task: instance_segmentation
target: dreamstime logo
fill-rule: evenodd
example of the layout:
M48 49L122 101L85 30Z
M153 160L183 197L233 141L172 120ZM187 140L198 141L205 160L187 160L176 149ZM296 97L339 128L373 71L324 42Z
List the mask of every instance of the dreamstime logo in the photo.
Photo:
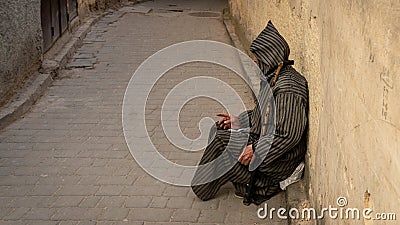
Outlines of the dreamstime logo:
M257 210L257 214L258 218L263 219L270 218L268 219L273 219L275 215L280 219L291 219L322 220L326 218L334 219L347 220L358 220L362 219L367 220L396 220L396 213L374 213L371 208L366 208L362 209L347 207L348 202L346 197L339 197L336 202L337 206L330 205L321 209L319 211L313 208L301 208L303 209L292 208L288 209L284 208L269 208L267 203L262 207Z
M338 198L337 199L337 205L340 207L344 207L348 204L347 200L348 199L344 197L340 197Z
M132 76L125 93L122 110L122 121L125 139L129 149L134 158L143 169L152 176L164 182L181 186L188 186L210 182L222 176L235 165L235 160L229 165L221 166L222 159L228 156L231 142L227 145L226 149L218 158L211 162L200 166L189 166L179 165L169 160L159 153L151 139L146 126L146 115L145 111L149 95L155 85L162 77L167 72L175 67L192 62L202 62L216 64L231 70L241 77L254 92L253 88L246 77L251 76L259 76L261 72L255 63L246 54L231 46L220 42L200 40L184 42L172 45L161 50L151 56L140 65ZM179 125L180 110L191 100L198 97L204 97L212 99L221 104L229 112L246 110L244 103L238 94L230 85L214 77L202 75L185 80L174 86L165 97L160 105L161 111L161 125L165 135L170 143L182 150L191 151L197 151L205 148L207 144L208 129L204 124L211 118L202 118L199 123L201 133L200 137L192 140L183 134ZM212 175L193 181L195 173L202 170L206 171L209 167L218 168ZM261 160L254 162L251 168L256 168L266 155L259 156ZM271 94L268 100L272 103L273 116L275 111L273 96ZM243 64L247 66L245 77L244 75ZM275 129L269 129L271 133ZM241 144L245 146L246 142Z

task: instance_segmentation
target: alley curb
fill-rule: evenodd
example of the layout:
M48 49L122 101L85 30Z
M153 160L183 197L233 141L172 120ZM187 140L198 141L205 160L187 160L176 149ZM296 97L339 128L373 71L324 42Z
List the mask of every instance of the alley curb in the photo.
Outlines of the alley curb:
M306 181L303 179L300 181L290 185L286 188L285 194L285 198L287 203L287 210L294 208L299 209L300 213L303 208L311 207L307 196ZM244 48L240 40L235 31L235 27L230 18L226 18L224 17L223 21L226 28L228 34L234 46L240 50L245 53L248 52ZM315 222L310 220L300 219L288 219L288 225L315 225ZM259 90L259 77L246 77L251 83L256 90ZM246 67L241 60L244 70L246 70ZM249 73L245 73L246 75Z
M59 72L59 70L65 67L68 61L77 49L82 43L87 34L90 30L92 25L94 24L108 12L106 12L90 18L81 24L75 32L73 33L71 38L53 58L43 60L41 67L38 71L33 74L31 78L27 80L19 92L15 94L9 102L0 109L0 131L30 110L31 106L41 97L57 76Z

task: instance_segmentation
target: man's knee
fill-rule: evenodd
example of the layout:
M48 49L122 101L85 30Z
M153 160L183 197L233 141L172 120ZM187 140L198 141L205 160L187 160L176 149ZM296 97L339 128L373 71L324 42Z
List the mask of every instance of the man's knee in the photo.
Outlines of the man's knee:
M192 190L194 193L200 200L205 201L212 199L213 195L212 197L207 191L203 190L205 189L201 186L203 185L198 185L194 186L191 186Z

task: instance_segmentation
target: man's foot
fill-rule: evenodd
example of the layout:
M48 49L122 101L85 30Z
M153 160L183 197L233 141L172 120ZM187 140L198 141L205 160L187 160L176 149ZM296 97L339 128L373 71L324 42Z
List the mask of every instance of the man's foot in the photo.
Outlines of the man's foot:
M234 197L239 199L243 199L245 195L246 185L244 184L236 183L232 182L233 185L235 189Z
M236 190L234 194L234 198L235 197L239 199L243 199L245 194L237 190Z
M264 195L260 195L254 194L251 199L251 203L247 204L243 203L246 205L250 205L252 203L258 206L259 205L266 201L270 199L282 191L283 190L279 190L279 191L273 193L265 196ZM236 196L236 193L235 194Z

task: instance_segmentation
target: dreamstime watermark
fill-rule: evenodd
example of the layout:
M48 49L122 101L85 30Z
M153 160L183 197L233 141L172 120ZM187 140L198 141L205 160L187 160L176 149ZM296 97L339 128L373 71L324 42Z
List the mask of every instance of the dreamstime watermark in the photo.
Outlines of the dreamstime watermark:
M226 158L231 157L232 142L229 141L224 152L218 158L204 165L194 166L179 165L164 157L158 150L152 140L146 125L146 107L149 103L149 96L158 81L162 78L165 73L178 66L194 62L210 63L224 67L240 76L254 94L256 92L246 77L262 75L257 65L246 54L231 46L220 42L200 40L177 43L167 47L157 52L145 60L137 69L130 80L125 92L122 110L122 122L125 139L129 149L136 162L150 175L163 182L180 186L189 186L202 184L210 182L222 176L238 162L232 159L228 164ZM202 74L182 81L170 89L168 93L157 107L161 108L161 126L164 133L169 142L181 150L188 151L197 151L207 147L209 127L213 122L211 118L202 118L199 123L200 137L193 139L186 137L183 133L179 123L180 112L185 105L194 98L203 97L216 101L225 108L228 113L235 112L242 112L246 110L245 104L238 93L227 82ZM266 135L272 136L275 129L275 102L269 87L263 87L270 93L268 98L263 100L263 104L259 107L261 111L269 104L269 127ZM255 170L266 156L266 151L250 164L249 170ZM242 138L243 143L234 142L235 146L244 146L248 143L246 138ZM203 173L208 176L194 176L200 173L213 170L213 174ZM249 131L243 130L241 135L249 135ZM250 118L242 118L246 121ZM246 70L242 69L245 64Z
M273 219L275 216L280 219L294 219L317 220L322 220L328 218L335 220L362 220L360 219L369 220L396 220L396 213L391 212L389 213L376 213L370 208L364 208L362 209L346 207L348 204L347 198L343 197L339 197L336 202L336 206L329 205L328 207L321 208L321 210L317 210L314 208L301 208L303 209L292 208L288 209L284 208L269 208L267 203L262 207L257 210L257 214L258 218L263 219L270 218L268 219Z

